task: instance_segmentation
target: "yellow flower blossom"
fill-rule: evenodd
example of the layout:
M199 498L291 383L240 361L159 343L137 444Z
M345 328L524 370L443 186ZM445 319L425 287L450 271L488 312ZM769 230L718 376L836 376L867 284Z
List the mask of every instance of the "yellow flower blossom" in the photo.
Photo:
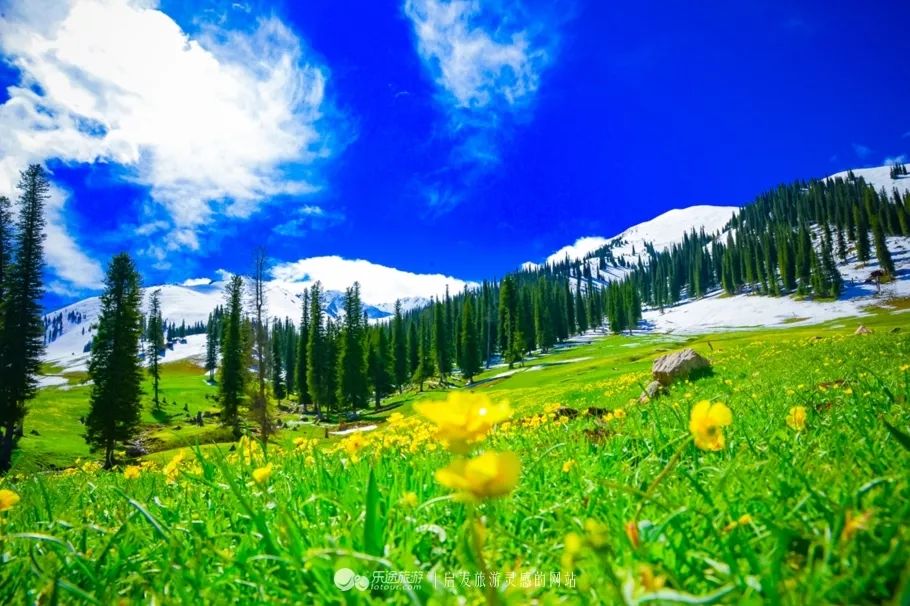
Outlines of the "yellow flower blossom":
M494 403L484 394L476 394L461 392L451 392L445 402L426 402L415 405L415 410L437 426L437 437L446 441L450 450L459 454L467 454L471 444L483 438L494 425L509 418L513 411L507 402Z
M399 504L404 507L411 508L416 507L418 503L418 499L417 495L413 492L407 491L409 492L405 492L399 500Z
M140 475L140 466L131 465L126 467L123 472L124 479L130 480L138 478Z
M183 451L179 451L165 466L162 471L166 478L166 482L169 484L175 483L180 470L180 465L184 457Z
M462 500L477 500L502 496L511 492L517 485L520 473L520 460L513 452L499 453L489 451L469 460L458 459L446 467L437 471L435 477L439 483L458 492Z
M607 545L609 538L608 527L604 524L592 519L587 519L585 523L586 538L589 544L595 549L599 549Z
M258 484L262 484L268 481L272 473L273 466L271 462L263 467L258 468L253 471L252 476L254 481Z
M20 496L14 491L7 489L0 489L0 512L7 511L16 505L20 500Z
M562 568L567 571L573 569L576 556L580 553L583 545L583 541L579 534L570 531L565 537L563 543L564 545L561 560Z
M806 426L807 417L806 408L803 406L795 406L790 409L786 419L786 424L793 430L798 432L804 430Z
M646 592L651 593L661 590L664 586L666 582L666 577L663 575L655 575L652 568L648 565L641 565L639 568L639 581L641 586Z
M850 540L856 533L862 530L868 530L873 514L872 509L858 514L849 509L846 513L844 527L842 531L842 539L846 541Z
M718 451L723 449L725 443L723 428L732 424L732 411L723 403L711 403L705 400L699 402L692 408L689 427L697 447L703 450Z
M576 465L576 461L574 459L570 459L563 462L562 469L563 473L567 473L571 471Z

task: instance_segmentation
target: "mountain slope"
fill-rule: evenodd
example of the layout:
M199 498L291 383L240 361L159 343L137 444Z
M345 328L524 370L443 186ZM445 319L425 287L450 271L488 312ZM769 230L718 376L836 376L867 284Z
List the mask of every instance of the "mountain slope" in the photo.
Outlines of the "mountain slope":
M621 258L630 263L635 262L648 243L652 244L656 250L661 251L682 240L684 235L694 229L698 231L702 229L708 234L721 230L739 208L732 206L696 205L691 207L670 210L650 220L631 227L610 238L590 236L580 238L573 244L565 246L547 257L543 264L552 264L561 262L567 259L579 260L599 249L609 246L614 257L617 261ZM527 262L522 267L530 269L537 267L537 263Z

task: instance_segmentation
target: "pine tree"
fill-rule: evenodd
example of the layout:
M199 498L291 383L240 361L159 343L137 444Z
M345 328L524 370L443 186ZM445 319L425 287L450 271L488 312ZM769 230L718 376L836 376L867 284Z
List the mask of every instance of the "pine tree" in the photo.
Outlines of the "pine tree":
M425 382L432 377L434 373L432 352L431 348L429 330L426 324L421 324L419 329L418 344L418 362L417 367L414 373L413 380L419 387L419 391L423 391Z
M235 439L240 437L240 421L239 408L244 399L248 378L248 339L244 335L244 317L243 307L244 285L241 277L236 275L231 277L226 287L227 310L224 318L222 344L222 363L219 384L219 399L221 406L222 424L232 429Z
M433 307L433 319L432 342L435 367L439 375L441 385L445 387L447 378L451 372L452 368L449 341L447 330L446 311L444 303L437 301Z
M2 316L0 336L0 431L0 473L8 472L26 411L26 404L37 393L37 381L44 349L44 331L41 302L44 292L42 278L44 263L43 241L45 220L43 209L51 188L41 165L31 165L22 175L18 185L20 213L12 243L15 260L6 267L4 276Z
M286 317L282 333L283 362L285 389L285 397L290 398L290 395L295 391L297 379L296 374L297 367L296 364L297 346L296 329L289 319Z
M205 368L209 373L209 382L214 383L214 374L217 369L219 348L219 323L214 313L209 315L208 326L206 336L206 357Z
M277 320L273 323L271 345L271 377L272 391L279 404L286 396L286 386L284 374L284 361L282 355L282 349L280 324Z
M296 368L298 403L302 406L305 413L308 404L312 403L312 399L309 388L308 369L309 364L308 357L308 347L310 323L309 295L309 291L305 291L303 296L300 329L297 339Z
M321 412L321 407L330 405L330 386L329 349L327 341L327 327L325 323L322 305L322 291L320 282L316 282L311 288L310 295L310 316L308 329L307 358L307 384L310 396L317 414Z
M142 372L140 357L141 317L141 298L140 278L133 262L127 254L121 253L114 257L109 266L101 299L101 307L97 331L92 345L89 375L93 382L90 398L90 411L86 418L86 441L95 449L104 450L104 467L109 470L114 464L113 454L116 443L130 440L136 433L141 416Z
M853 215L856 228L856 244L857 258L863 264L869 260L869 250L870 246L869 239L869 228L866 216L861 205L857 204L853 206Z
M0 196L0 335L3 335L3 305L5 297L5 288L7 280L7 275L12 259L13 237L13 223L10 200L5 196Z
M874 213L870 213L871 231L877 259L882 272L888 276L894 276L895 272L894 264L886 242L879 215Z
M342 407L355 411L366 406L368 387L366 379L364 347L364 326L359 284L355 282L353 286L346 290L344 300L344 317L340 335L338 362L337 400Z
M471 385L474 377L481 371L480 349L478 327L474 317L474 303L472 295L465 295L461 318L461 332L462 356L459 365L467 383Z
M153 382L153 404L156 411L160 409L159 393L160 389L160 360L165 344L164 340L163 321L160 300L160 290L154 290L150 298L149 313L146 329L148 369Z
M374 405L377 411L380 407L382 399L392 392L394 379L391 364L389 347L386 332L382 327L370 331L367 358L367 369L373 393Z
M261 440L266 444L273 429L270 409L266 389L269 338L268 333L265 286L266 280L266 259L264 250L260 249L256 252L253 273L250 279L252 301L253 341L256 362L257 388L251 407L251 412L259 427Z
M420 358L420 348L418 330L418 325L417 321L410 321L408 326L407 351L407 377L413 377L418 367Z
M402 312L400 300L395 301L394 316L392 322L392 357L393 379L395 385L400 393L403 389L409 375L408 345Z

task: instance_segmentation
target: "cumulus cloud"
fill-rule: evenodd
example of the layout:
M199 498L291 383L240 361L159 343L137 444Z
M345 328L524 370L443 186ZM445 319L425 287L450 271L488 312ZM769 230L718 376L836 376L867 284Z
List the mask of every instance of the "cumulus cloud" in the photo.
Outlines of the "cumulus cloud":
M535 44L534 33L528 28L517 28L508 23L506 10L492 10L484 14L477 0L406 0L404 12L412 22L417 39L418 52L435 81L459 108L484 108L497 103L513 106L525 102L539 88L540 74L550 61L549 49Z
M249 217L272 195L310 193L321 186L310 170L315 162L330 155L336 143L325 119L333 111L324 94L328 72L281 21L273 17L258 20L250 31L222 31L216 25L202 26L198 34L188 35L173 19L146 0L12 0L0 16L0 54L21 73L19 84L8 88L9 98L0 109L0 191L10 191L23 165L55 158L67 163L107 162L122 167L123 177L149 187L155 208L146 213L155 218L143 227L145 234L170 228L173 246L199 248L198 232L216 216ZM54 264L60 275L77 273Z
M905 154L900 154L895 156L890 157L886 157L883 162L883 165L890 166L897 164L902 164L907 163L907 158Z
M300 283L309 283L320 281L325 289L341 291L351 286L355 281L360 283L362 300L368 304L390 303L398 298L443 296L447 286L450 292L454 293L477 284L440 274L417 274L377 264L364 260L351 260L336 256L324 256L304 259L298 261L278 264L272 270L272 276L277 282Z
M86 255L65 229L66 224L64 208L68 197L67 192L53 185L45 208L46 220L45 254L48 265L54 269L58 279L50 282L47 287L50 291L63 296L70 296L83 289L99 289L103 284L103 271L99 262Z
M507 5L495 0L489 0L482 5L478 0L405 0L404 11L413 27L418 55L439 90L439 98L447 114L449 133L454 142L445 179L430 177L424 185L424 197L431 214L443 214L458 205L463 196L442 181L456 181L459 189L468 189L478 178L499 163L502 142L516 121L527 114L540 86L542 73L551 65L556 45L555 24L533 18L514 3Z

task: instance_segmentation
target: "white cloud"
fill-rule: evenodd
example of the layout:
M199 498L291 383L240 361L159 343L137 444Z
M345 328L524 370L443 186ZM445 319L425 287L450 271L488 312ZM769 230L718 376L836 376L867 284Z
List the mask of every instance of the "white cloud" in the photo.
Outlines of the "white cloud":
M100 263L86 255L65 229L65 214L64 209L68 195L58 187L52 187L45 209L46 219L46 227L45 254L47 263L57 274L58 280L51 281L48 285L48 290L57 294L69 296L80 289L96 289L101 288L104 274Z
M551 60L547 49L533 44L533 34L526 28L509 27L504 11L492 16L493 22L484 27L484 14L477 0L405 0L404 11L414 26L419 54L437 84L444 89L456 106L463 108L483 108L493 103L503 102L510 106L524 102L538 89L541 72Z
M564 261L567 257L571 259L579 259L596 250L608 244L610 240L600 237L589 236L577 239L574 244L565 246L546 258L546 264L552 264Z
M888 166L892 166L896 164L902 164L907 163L907 158L905 154L901 154L891 157L886 157L883 162L883 165Z
M197 232L217 215L247 218L271 195L308 193L320 187L308 174L314 162L330 154L334 143L323 118L331 110L325 99L326 69L309 56L298 38L276 17L259 20L251 32L225 31L206 25L196 37L186 34L177 23L147 0L80 0L56 1L12 0L0 16L0 52L21 74L20 85L8 87L9 98L0 108L0 191L12 191L20 169L28 163L55 158L68 163L109 162L123 167L124 177L150 187L153 201L163 206L166 225L162 225L160 207L147 228L173 228L169 242L192 249L199 247Z
M451 293L459 292L467 286L472 287L477 284L440 274L417 274L377 264L364 260L355 260L345 259L338 256L324 256L304 259L298 261L278 264L272 270L272 277L278 282L301 283L311 283L319 280L325 289L341 291L351 286L355 281L360 283L362 299L367 304L389 303L399 298L444 296L447 285Z

